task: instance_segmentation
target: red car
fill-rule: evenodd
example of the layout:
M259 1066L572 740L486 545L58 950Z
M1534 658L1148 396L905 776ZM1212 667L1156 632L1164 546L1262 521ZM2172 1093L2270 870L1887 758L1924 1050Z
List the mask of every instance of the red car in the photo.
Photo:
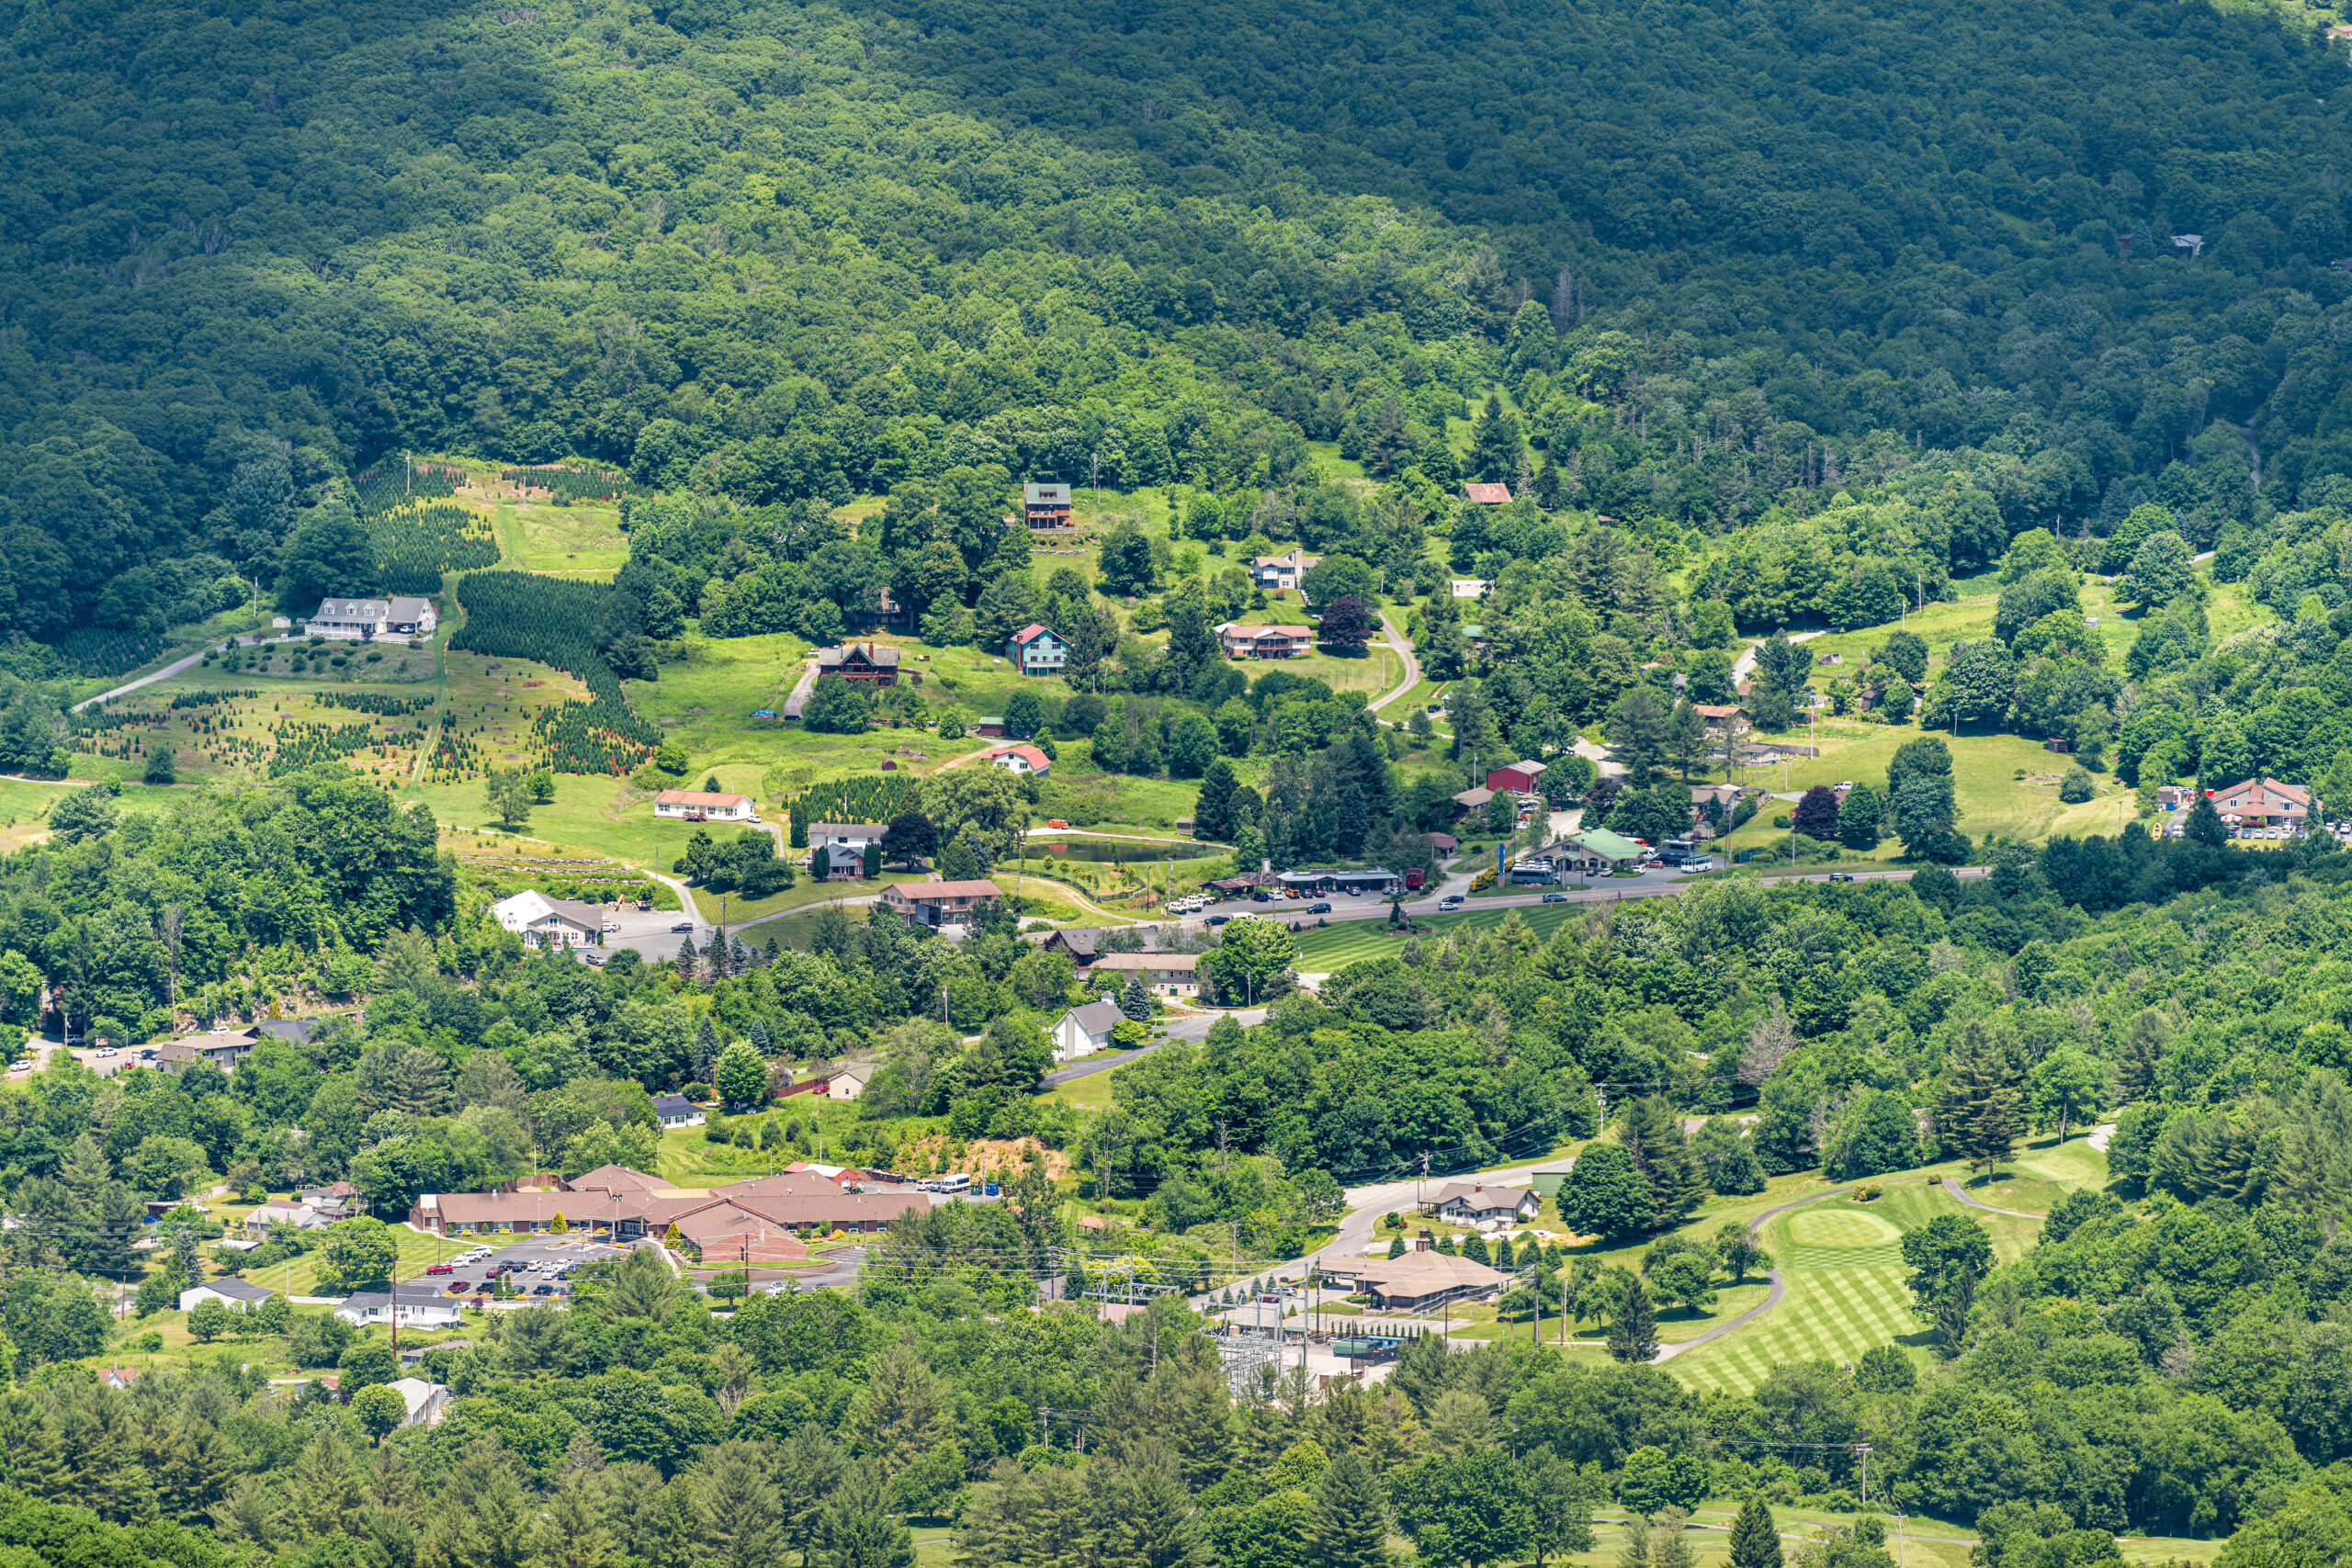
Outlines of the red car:
M424 1272L430 1276L448 1275L455 1272L454 1267L447 1264L436 1264L427 1268Z

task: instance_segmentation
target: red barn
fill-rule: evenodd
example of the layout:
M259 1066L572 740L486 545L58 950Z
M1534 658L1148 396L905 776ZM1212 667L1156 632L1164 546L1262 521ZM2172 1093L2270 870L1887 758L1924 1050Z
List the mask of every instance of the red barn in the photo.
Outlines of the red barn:
M1545 764L1540 761L1522 760L1490 771L1486 781L1487 789L1498 792L1532 793L1540 789L1540 778L1545 771Z

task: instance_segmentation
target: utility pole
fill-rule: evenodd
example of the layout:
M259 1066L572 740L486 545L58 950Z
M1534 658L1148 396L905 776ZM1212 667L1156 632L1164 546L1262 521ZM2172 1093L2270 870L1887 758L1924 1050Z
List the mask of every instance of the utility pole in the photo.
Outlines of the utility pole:
M1858 1444L1855 1450L1860 1461L1859 1490L1860 1498L1866 1503L1867 1499L1867 1461L1872 1447L1868 1444Z

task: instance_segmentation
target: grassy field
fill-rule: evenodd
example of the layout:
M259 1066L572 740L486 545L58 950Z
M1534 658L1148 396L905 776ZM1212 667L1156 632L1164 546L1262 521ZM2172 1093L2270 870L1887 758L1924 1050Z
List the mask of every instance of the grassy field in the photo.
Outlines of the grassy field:
M628 562L629 553L627 537L620 530L618 507L584 504L559 507L544 502L508 502L490 506L503 566L577 578L605 579Z
M79 758L74 779L57 782L0 779L0 852L9 852L47 837L48 829L42 818L51 804L68 791L86 786L110 770L135 779L138 770L97 759ZM153 811L166 808L175 791L171 787L126 783L120 787L119 808L124 811Z
M1333 972L1361 960L1395 955L1401 950L1407 936L1376 920L1352 920L1318 928L1309 926L1298 932L1298 968L1310 972ZM1569 905L1538 906L1510 909L1475 910L1449 916L1414 916L1414 931L1425 940L1461 931L1478 931L1497 926L1515 914L1541 940L1548 940L1560 924L1578 917L1586 906Z
M1970 1181L1964 1168L1950 1164L1869 1179L1882 1192L1874 1201L1826 1196L1767 1222L1761 1240L1781 1269L1786 1291L1781 1303L1754 1323L1666 1363L1674 1375L1699 1392L1748 1393L1782 1361L1822 1360L1843 1365L1880 1344L1902 1344L1922 1360L1930 1353L1928 1333L1912 1311L1900 1249L1901 1236L1940 1214L1960 1213L1984 1229L2000 1261L2013 1261L2026 1251L2040 1230L2040 1220L1988 1213L1962 1204L1941 1185L1947 1176L1961 1180L1980 1201L2039 1215L2065 1190L2105 1184L2106 1160L2077 1136L2061 1146L2054 1139L2040 1139L2022 1149L2015 1165L1994 1182ZM1754 1203L1757 1212L1825 1187L1810 1179Z
M2104 775L2098 780L2101 792L2089 802L2069 807L2059 802L2056 791L2070 759L2044 750L2040 742L2014 735L1971 731L1955 738L1948 731L1936 731L1951 748L1959 829L1976 838L1996 832L2005 839L2040 840L2055 833L2116 832L2119 803L2127 821L2138 814L2129 791ZM1847 779L1882 783L1896 749L1923 733L1915 726L1866 725L1851 719L1827 719L1815 726L1813 742L1823 754L1815 759L1789 756L1784 763L1739 771L1738 781L1778 792L1801 792L1817 783L1833 786ZM1719 853L1770 847L1786 840L1788 829L1771 826L1771 817L1792 809L1786 802L1774 802L1737 830L1719 840ZM1901 854L1900 843L1889 840L1866 858L1886 860ZM1784 739L1805 745L1802 730Z
M387 1233L396 1238L400 1277L404 1280L419 1275L425 1267L458 1254L473 1244L468 1239L437 1237L397 1224ZM317 1271L323 1256L315 1250L290 1260L254 1270L250 1277L254 1282L291 1296L315 1293Z

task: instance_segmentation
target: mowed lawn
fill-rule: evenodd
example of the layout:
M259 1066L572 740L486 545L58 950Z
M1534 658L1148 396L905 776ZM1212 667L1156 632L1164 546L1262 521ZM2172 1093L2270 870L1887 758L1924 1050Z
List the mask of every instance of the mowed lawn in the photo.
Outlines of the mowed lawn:
M1993 1182L1973 1181L1966 1167L1946 1164L1866 1179L1881 1194L1867 1203L1849 1196L1824 1196L1767 1222L1762 1238L1787 1287L1781 1303L1755 1322L1667 1363L1668 1371L1698 1392L1751 1393L1779 1363L1819 1359L1844 1366L1876 1346L1897 1343L1921 1362L1930 1354L1929 1329L1914 1313L1900 1250L1902 1235L1940 1214L1962 1214L1985 1232L1998 1261L2014 1262L2032 1246L2042 1225L2039 1214L2065 1191L2106 1183L2106 1160L2077 1136L2062 1146L2048 1139L2022 1147L2016 1162ZM1980 1201L2037 1217L1989 1213L1960 1203L1942 1185L1949 1177Z
M583 504L558 507L545 502L506 502L489 505L502 555L501 566L578 579L604 579L628 562L628 540L620 530L618 506Z
M1899 1251L1901 1232L1895 1225L1838 1199L1827 1199L1768 1223L1763 1242L1781 1268L1787 1292L1778 1306L1756 1323L1668 1362L1668 1370L1695 1391L1746 1393L1763 1382L1777 1363L1804 1361L1852 1362L1871 1348L1917 1337L1922 1326L1913 1314Z
M1396 955L1408 938L1381 920L1350 920L1315 928L1311 918L1296 915L1298 906L1287 900L1268 908L1269 914L1285 922L1299 918L1305 927L1298 934L1297 969L1312 973L1330 973L1363 960ZM1469 911L1452 916L1413 916L1414 934L1424 941L1439 940L1456 931L1476 932L1498 926L1514 914L1542 941L1548 941L1560 925L1579 916L1585 905L1539 905L1526 908Z

